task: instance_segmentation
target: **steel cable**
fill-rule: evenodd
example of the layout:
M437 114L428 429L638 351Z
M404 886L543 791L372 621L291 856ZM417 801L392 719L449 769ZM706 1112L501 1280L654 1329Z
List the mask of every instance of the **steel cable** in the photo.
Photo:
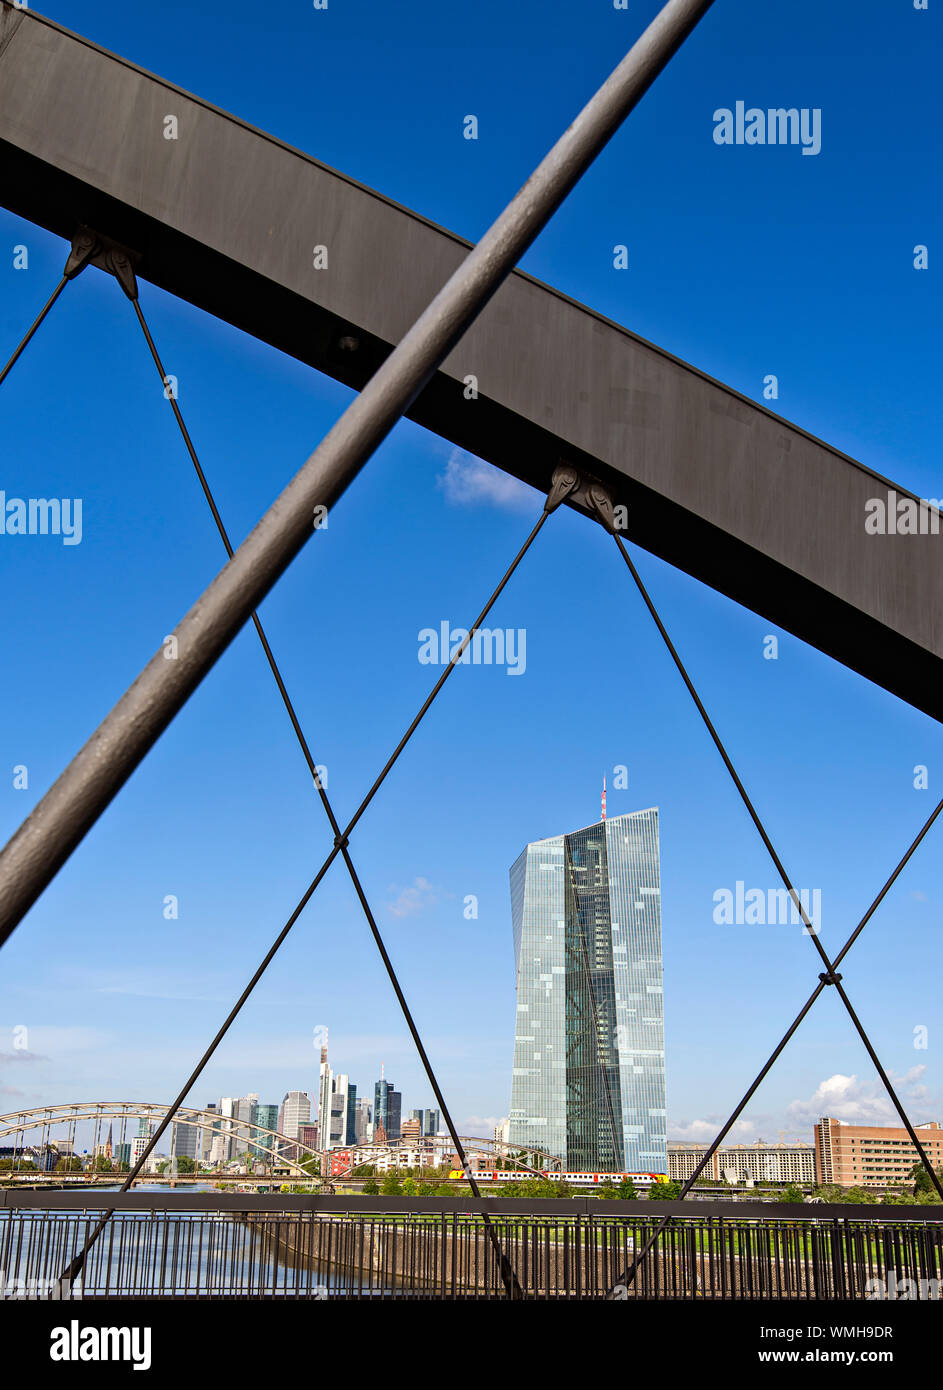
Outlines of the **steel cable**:
M943 1187L841 983L837 968L912 855L943 809L943 801L938 803L835 959L829 959L773 844L723 744L620 536L613 532L617 547L680 675L794 904L826 968L817 986L726 1123L681 1190L679 1200L684 1198L825 987L834 985L935 1188L943 1201ZM631 1283L639 1266L671 1221L671 1217L664 1217L617 1284Z

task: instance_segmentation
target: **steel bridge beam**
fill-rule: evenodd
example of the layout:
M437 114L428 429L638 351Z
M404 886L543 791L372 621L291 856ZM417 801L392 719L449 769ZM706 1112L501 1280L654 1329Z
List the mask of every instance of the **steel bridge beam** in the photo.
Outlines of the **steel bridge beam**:
M870 470L693 368L523 273L515 272L415 401L408 414L428 428L546 492L560 457L598 476L628 511L626 536L939 719L943 717L943 572L939 535L865 535L865 506L893 486ZM141 252L140 275L359 390L462 261L470 244L250 126L33 13L0 2L0 199L9 209L69 239L81 221ZM313 269L313 247L327 246L328 269ZM480 398L466 401L462 382L476 376ZM166 116L176 116L178 139L164 139Z

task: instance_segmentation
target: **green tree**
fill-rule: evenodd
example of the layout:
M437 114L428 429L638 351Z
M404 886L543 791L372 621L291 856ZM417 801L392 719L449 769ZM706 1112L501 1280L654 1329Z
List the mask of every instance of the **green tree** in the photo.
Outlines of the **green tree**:
M631 1178L626 1177L621 1180L617 1190L617 1195L619 1200L631 1201L638 1200L638 1193L634 1183Z
M800 1186L795 1183L789 1183L783 1190L781 1197L783 1202L788 1203L802 1203L804 1200L804 1195Z
M522 1196L530 1198L552 1198L557 1196L557 1184L545 1178L537 1177L525 1179L522 1184Z
M662 1182L664 1183L655 1182L651 1184L648 1193L649 1200L671 1201L680 1199L681 1183L674 1181Z
M379 1192L379 1186L373 1178L369 1178L363 1185L362 1192L366 1195L377 1195Z
M929 1175L926 1168L922 1162L918 1162L911 1170L910 1178L913 1183L913 1196L919 1201L939 1202L939 1197ZM943 1167L936 1170L936 1176L943 1183Z
M456 1190L449 1183L441 1183L435 1190L434 1195L439 1196L445 1196L449 1197L457 1195Z
M417 1185L413 1177L407 1177L402 1184L402 1195L413 1196L417 1194Z
M396 1174L391 1172L386 1175L380 1187L380 1191L381 1195L397 1196L402 1195L403 1190Z
M607 1175L596 1190L597 1197L603 1200L615 1200L619 1198L619 1191L613 1182L611 1177Z
M837 1201L847 1204L871 1204L875 1203L877 1199L874 1193L859 1186L853 1186L843 1190Z
M428 1182L423 1182L419 1184L418 1191L418 1196L429 1196L434 1194L434 1185Z

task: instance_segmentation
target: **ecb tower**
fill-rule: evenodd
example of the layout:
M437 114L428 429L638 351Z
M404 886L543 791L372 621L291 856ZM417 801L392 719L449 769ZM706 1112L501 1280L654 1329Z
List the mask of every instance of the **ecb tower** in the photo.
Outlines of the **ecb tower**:
M510 1115L510 1143L541 1148L564 1160L567 1171L617 1171L667 1173L667 1158L658 810L653 808L606 819L584 829L528 844L509 871L517 988L517 1005Z

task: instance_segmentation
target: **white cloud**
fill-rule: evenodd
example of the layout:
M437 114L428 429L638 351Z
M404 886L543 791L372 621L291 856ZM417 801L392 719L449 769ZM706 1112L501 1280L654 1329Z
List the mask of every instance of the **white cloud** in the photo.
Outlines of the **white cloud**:
M686 1141L692 1143L711 1143L717 1135L726 1118L718 1116L713 1119L696 1119L669 1126L669 1137L674 1141ZM727 1144L747 1141L756 1134L756 1125L752 1120L738 1119L723 1142Z
M838 1073L822 1081L809 1099L792 1101L786 1111L790 1124L810 1127L824 1116L830 1116L853 1124L900 1125L899 1117L879 1078L862 1083L857 1076ZM917 1084L926 1069L924 1065L916 1065L900 1076L889 1073L897 1091L902 1092L907 1100L920 1100L926 1095L926 1087Z
M470 1116L461 1122L459 1129L460 1136L488 1139L493 1138L494 1131L500 1122L500 1117L492 1116Z
M436 484L444 493L447 501L452 505L463 506L489 505L513 511L533 511L537 494L533 488L490 464L454 448L450 456L444 472L437 477Z
M426 906L434 905L438 900L437 891L427 879L418 875L409 887L401 889L396 899L392 902L387 904L387 908L394 917L404 918L422 910ZM391 885L391 891L395 891L397 885Z

